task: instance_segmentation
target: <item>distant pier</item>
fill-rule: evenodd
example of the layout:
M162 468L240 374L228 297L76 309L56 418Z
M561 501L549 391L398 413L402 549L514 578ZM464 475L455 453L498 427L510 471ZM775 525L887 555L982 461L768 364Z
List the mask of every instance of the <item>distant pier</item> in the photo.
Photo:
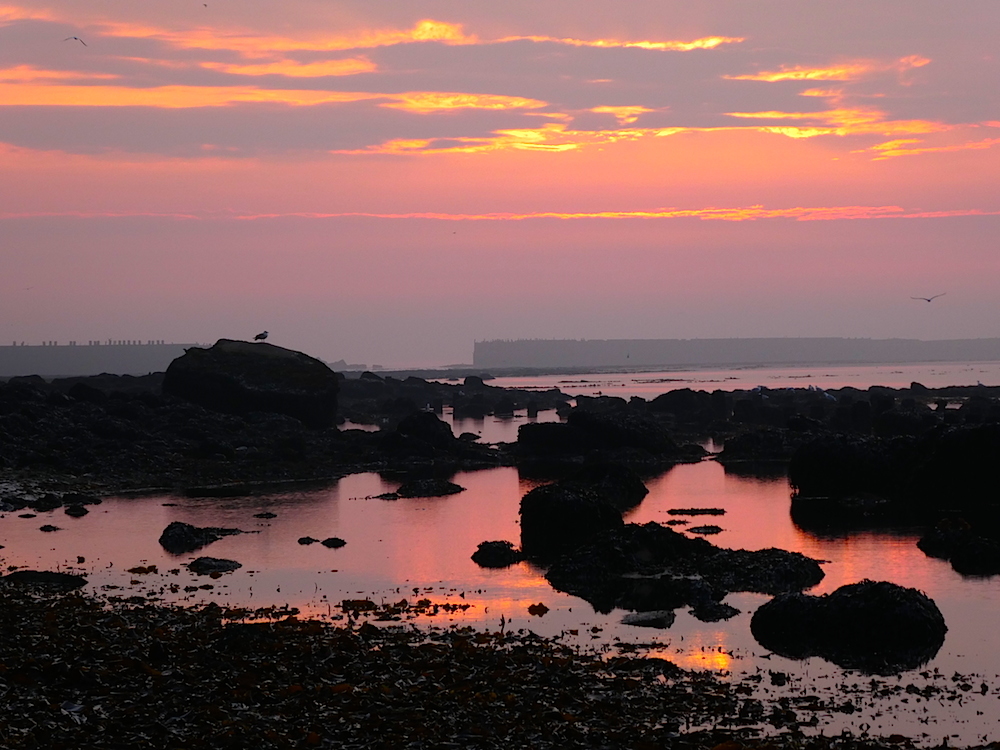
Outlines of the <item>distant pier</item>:
M662 367L675 368L832 364L843 365L978 361L1000 361L1000 338L940 340L835 338L732 338L725 339L507 340L476 341L474 352L474 367L500 370L518 368L567 369L608 368L623 370L645 369Z
M205 345L194 343L167 343L162 340L131 340L107 339L82 342L73 341L63 344L53 341L46 341L36 344L15 341L10 345L0 346L0 378L31 375L37 375L47 378L97 375L104 373L123 375L140 375L165 371L170 362L184 353L185 349Z

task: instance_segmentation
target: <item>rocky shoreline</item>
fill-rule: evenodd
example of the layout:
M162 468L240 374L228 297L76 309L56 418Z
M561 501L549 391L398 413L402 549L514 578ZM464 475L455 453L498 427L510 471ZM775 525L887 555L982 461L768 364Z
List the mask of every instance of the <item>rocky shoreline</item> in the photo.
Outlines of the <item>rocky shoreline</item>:
M299 619L291 612L228 610L212 605L196 609L114 603L72 593L53 593L4 581L0 582L0 685L0 737L8 748L246 748L513 748L701 748L795 750L902 748L915 746L898 734L887 738L809 735L820 716L855 711L848 697L821 699L806 688L801 699L767 705L751 697L753 680L734 684L706 672L687 672L662 659L644 658L623 647L604 657L526 632L483 632L466 628L422 629L379 623L379 608L372 606L369 620L349 620L346 627ZM401 602L390 607L396 612L414 605ZM343 602L345 613L359 605Z
M166 491L201 497L248 495L372 470L402 480L399 496L461 492L449 479L456 471L515 465L523 475L554 482L525 496L533 516L522 522L522 551L509 542L483 543L484 566L501 567L525 556L543 564L550 583L603 609L626 608L640 620L687 605L704 621L724 620L736 611L721 602L727 591L797 592L823 577L814 561L779 550L724 550L657 525L623 525L621 512L643 500L642 478L708 455L697 443L710 436L726 445L717 459L730 471L766 475L792 464L793 518L804 528L846 529L913 519L933 527L922 549L980 574L1000 571L1000 546L984 519L993 518L992 500L967 496L942 503L948 468L988 459L1000 439L1000 391L979 386L973 389L792 389L705 393L678 389L652 400L588 397L493 388L475 375L458 384L366 374L351 381L319 368L311 358L265 345L221 341L165 375L63 379L15 378L0 386L0 509L83 514L104 495ZM621 658L608 661L526 633L411 630L351 622L348 627L220 610L142 606L27 588L14 577L0 581L6 642L0 647L0 682L7 686L0 734L11 747L243 747L251 736L262 747L726 747L906 747L909 740L805 737L799 729L815 725L779 707L766 708L727 682L655 659ZM447 406L456 417L504 417L556 409L563 421L522 424L516 444L484 445L472 434L457 435L438 417ZM239 362L260 353L269 358L264 374ZM343 419L381 427L378 432L336 428ZM757 736L767 723L782 733L765 741ZM813 703L814 710L839 711L836 703ZM823 643L798 650L824 654Z

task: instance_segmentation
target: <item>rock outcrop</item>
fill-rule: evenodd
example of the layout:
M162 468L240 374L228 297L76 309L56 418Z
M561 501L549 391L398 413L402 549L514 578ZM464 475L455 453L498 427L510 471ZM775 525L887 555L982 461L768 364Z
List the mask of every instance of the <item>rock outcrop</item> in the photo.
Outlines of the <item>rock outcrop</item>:
M332 427L335 423L339 385L337 375L323 362L302 353L261 342L254 343L221 339L209 349L192 348L171 363L166 372L162 387L164 393L181 398L218 412L240 414L263 412L289 415L314 428Z
M183 522L173 521L166 527L159 538L160 545L171 554L182 554L199 549L226 536L243 533L240 529L216 527L197 527Z
M557 589L583 598L599 611L608 612L615 608L639 611L670 610L689 605L696 617L702 612L709 621L722 612L719 605L727 593L742 591L769 593L796 591L817 584L824 576L817 561L797 553L774 549L751 551L720 548L702 538L689 538L653 521L644 525L630 524L602 533L556 560L547 571L546 578Z
M781 595L761 606L754 614L751 623L751 631L761 645L782 656L797 659L819 656L843 667L857 669L876 674L892 674L919 667L935 655L943 643L947 628L942 614L933 601L920 591L890 583L864 580L822 596L811 596L799 593Z
M522 553L514 547L513 543L505 540L499 541L485 541L479 544L471 559L481 567L494 568L505 568L520 562L524 557Z
M623 527L622 513L611 505L600 493L586 487L557 484L539 486L525 494L520 504L521 548L525 556L542 560L553 559L578 547L603 531Z

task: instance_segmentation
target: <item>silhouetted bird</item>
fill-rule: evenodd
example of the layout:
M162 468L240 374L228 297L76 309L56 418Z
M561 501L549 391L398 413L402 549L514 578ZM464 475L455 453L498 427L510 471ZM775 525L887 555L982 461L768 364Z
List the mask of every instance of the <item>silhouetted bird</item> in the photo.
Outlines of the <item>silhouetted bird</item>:
M67 41L74 40L78 41L84 46L88 46L83 40L76 36L72 36L63 40L63 41Z
M255 336L254 339L256 341L264 341L268 336L268 331L263 331Z
M928 297L911 297L911 299L918 300L922 300L928 302L930 302L937 298L946 294L947 293L943 293Z

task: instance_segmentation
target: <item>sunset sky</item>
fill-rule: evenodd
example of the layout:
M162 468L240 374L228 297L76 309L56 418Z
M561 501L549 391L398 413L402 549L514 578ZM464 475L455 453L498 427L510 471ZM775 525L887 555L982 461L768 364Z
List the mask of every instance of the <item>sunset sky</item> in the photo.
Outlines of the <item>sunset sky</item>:
M39 0L15 5L0 3L0 343L101 338L207 342L271 331L271 341L332 360L391 365L470 363L473 340L500 338L665 338L779 336L963 338L1000 336L1000 4L996 0L670 1L515 0L503 3L443 1L241 0ZM910 299L946 292L931 304Z

